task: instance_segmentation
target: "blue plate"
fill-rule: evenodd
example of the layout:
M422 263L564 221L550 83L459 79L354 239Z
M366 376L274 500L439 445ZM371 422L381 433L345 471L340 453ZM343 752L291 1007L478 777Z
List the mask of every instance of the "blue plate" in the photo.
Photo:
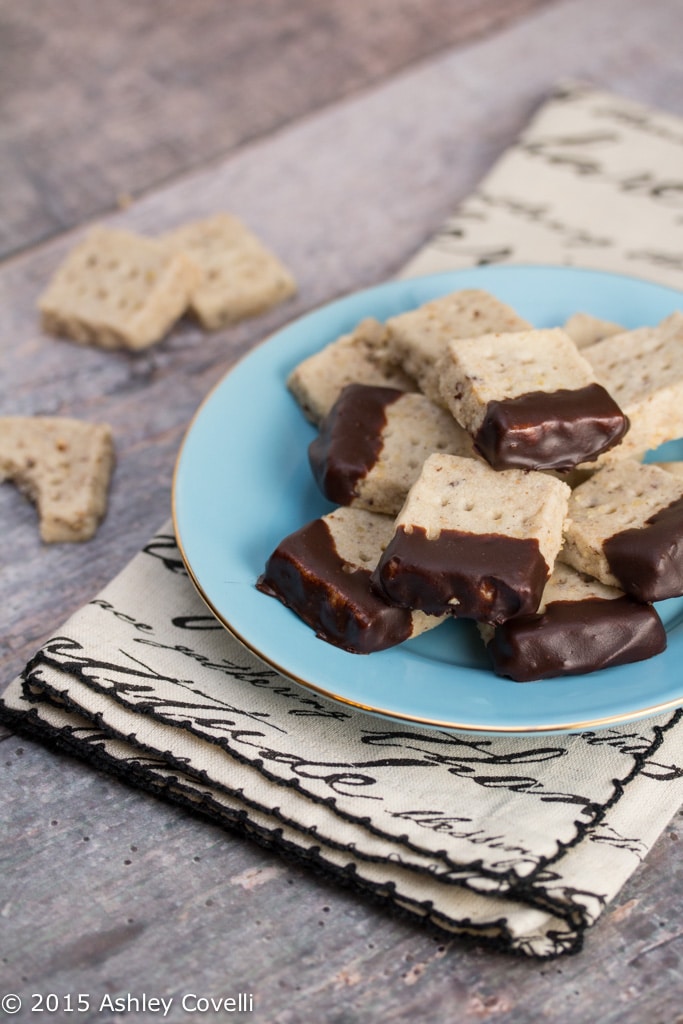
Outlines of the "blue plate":
M284 385L295 364L371 315L380 321L459 288L487 289L538 327L557 326L578 309L631 327L654 324L683 305L682 293L633 278L573 268L508 266L479 268L393 282L348 296L301 318L275 334L238 363L204 401L190 427L179 454L174 483L174 522L183 557L196 587L217 618L258 657L295 682L353 706L391 718L460 731L491 733L532 733L592 729L642 717L683 703L683 598L660 603L659 610L668 630L668 651L649 661L580 676L523 684L496 677L488 666L487 657L473 623L453 621L391 650L366 656L348 654L322 641L278 601L257 591L254 584L270 553L284 536L333 507L318 493L309 469L306 448L315 434ZM683 441L670 443L656 454L662 459L683 458Z

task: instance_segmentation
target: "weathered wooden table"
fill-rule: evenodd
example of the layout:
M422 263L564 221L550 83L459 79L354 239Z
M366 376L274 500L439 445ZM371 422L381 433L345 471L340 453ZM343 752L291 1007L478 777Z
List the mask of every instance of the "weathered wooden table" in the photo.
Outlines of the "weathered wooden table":
M318 303L390 277L438 226L516 134L559 77L581 77L682 115L681 0L509 0L288 0L139 4L0 0L0 332L3 414L66 414L112 423L119 457L108 518L87 546L40 545L34 510L8 485L0 488L3 547L0 580L2 684L15 675L42 640L121 568L169 514L171 474L180 439L197 404L235 359L278 325ZM94 1011L104 993L254 995L253 1019L263 1022L458 1021L681 1021L683 876L674 821L641 869L591 934L583 955L545 964L507 957L406 924L262 849L0 728L2 827L0 882L0 990L25 993L91 993L91 1013L43 1014L43 1019L148 1019L150 1012L117 1017ZM301 284L297 299L264 317L209 337L185 322L161 345L142 355L100 352L41 335L34 300L81 226L95 218L153 232L223 208L238 213L288 262ZM41 1019L26 1006L13 1020Z

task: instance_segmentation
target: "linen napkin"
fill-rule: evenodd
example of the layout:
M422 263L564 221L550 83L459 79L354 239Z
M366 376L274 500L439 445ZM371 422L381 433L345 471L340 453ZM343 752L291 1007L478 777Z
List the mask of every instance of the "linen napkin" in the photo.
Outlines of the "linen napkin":
M131 782L267 843L412 916L443 929L537 958L579 951L585 934L646 854L683 800L683 728L680 710L626 726L565 736L493 737L419 728L370 716L307 691L260 663L215 621L193 589L168 523L110 585L75 615L38 652L0 701L0 716L17 729L43 739ZM581 84L561 87L541 109L519 141L404 272L415 274L497 261L576 264L622 271L683 287L683 219L676 215L683 153L683 123Z

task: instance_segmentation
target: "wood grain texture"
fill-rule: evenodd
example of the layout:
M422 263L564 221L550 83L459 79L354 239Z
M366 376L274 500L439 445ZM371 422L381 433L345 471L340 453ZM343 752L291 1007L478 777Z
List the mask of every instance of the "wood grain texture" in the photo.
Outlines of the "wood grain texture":
M0 255L14 251L116 206L118 196L135 194L342 97L347 96L432 53L486 33L553 0L330 0L322 5L312 0L266 0L255 5L247 0L166 0L154 3L71 0L49 5L36 0L1 0L0 15Z
M509 1024L535 1024L540 1020L595 1024L598 1005L601 1024L678 1020L683 936L674 908L675 894L683 891L683 865L677 851L683 836L683 817L674 822L650 854L648 865L633 878L595 930L585 954L546 964L495 954L474 943L451 941L401 920L232 833L226 832L17 737L0 744L5 794L14 810L0 851L0 877L15 879L0 899L3 926L0 959L0 984L17 993L88 991L96 1002L105 993L162 994L179 1000L185 991L224 997L242 991L253 991L256 1009L251 1019L276 1024L371 1021L466 1022L491 1019ZM183 1023L188 1017L174 1011L166 1020ZM103 1019L95 1014L78 1019Z
M581 76L683 115L683 69L679 57L681 10L678 0L662 0L654 10L634 0L567 0L475 44L439 55L357 97L331 106L145 197L110 222L152 232L227 206L242 217L290 264L301 284L298 299L255 321L209 336L184 322L159 347L138 356L87 349L40 335L34 301L77 231L0 265L0 397L3 413L66 413L113 423L119 456L108 518L88 546L41 546L34 511L9 485L0 487L0 518L4 531L0 589L3 610L2 681L8 681L42 640L124 565L168 515L173 462L184 429L204 394L240 354L293 315L339 294L387 278L416 250L508 144L559 76ZM229 994L253 990L259 1010L249 1019L280 1024L308 1021L473 1021L595 1021L625 1024L676 1020L683 973L683 905L679 829L674 823L591 935L584 955L545 965L501 956L461 942L446 942L399 920L270 853L41 747L0 731L4 841L0 851L0 986L10 991L65 991Z

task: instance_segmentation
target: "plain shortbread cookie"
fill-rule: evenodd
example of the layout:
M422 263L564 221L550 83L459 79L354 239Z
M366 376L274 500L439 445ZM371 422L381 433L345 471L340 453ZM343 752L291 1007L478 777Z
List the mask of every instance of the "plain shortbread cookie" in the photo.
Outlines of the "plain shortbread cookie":
M191 258L158 241L142 237L131 232L97 226L69 254L57 270L38 303L44 329L49 333L104 348L144 349L160 340L187 308L191 291L199 280L200 270Z
M448 342L454 339L466 339L493 332L507 332L531 328L530 324L508 306L486 291L475 289L464 289L428 302L415 309L395 316L387 320L389 335L389 351L395 363L418 382L421 390L435 403L444 404L439 384L438 361Z
M226 213L220 213L206 219L185 225L163 236L165 242L192 258L200 266L201 276L191 291L190 307L205 329L216 330L245 318L261 314L296 293L296 284L292 275L275 254L270 250L238 218Z

